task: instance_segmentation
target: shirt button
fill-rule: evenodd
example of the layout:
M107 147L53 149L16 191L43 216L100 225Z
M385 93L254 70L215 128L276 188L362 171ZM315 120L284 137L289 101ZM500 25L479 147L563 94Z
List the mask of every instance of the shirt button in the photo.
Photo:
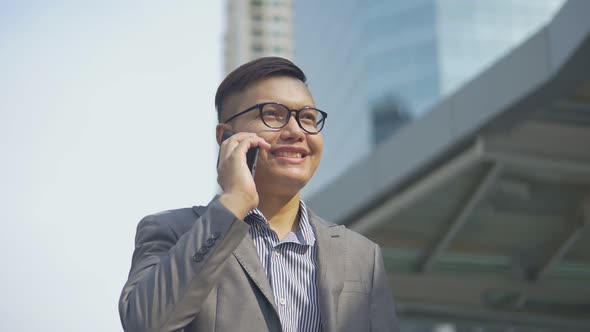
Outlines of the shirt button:
M279 302L280 304L280 305L284 306L286 304L286 300L284 298L280 298Z
M275 251L275 256L280 256L280 252L279 251Z

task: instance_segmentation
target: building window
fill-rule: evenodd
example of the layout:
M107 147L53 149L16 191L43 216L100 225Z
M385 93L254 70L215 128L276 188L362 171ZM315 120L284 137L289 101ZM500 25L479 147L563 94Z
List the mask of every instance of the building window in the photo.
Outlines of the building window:
M263 47L261 44L256 44L252 45L252 51L257 52L262 52L264 48Z
M412 120L412 115L408 110L404 102L393 94L390 94L383 97L372 105L373 133L374 144L377 145L384 141L394 134L400 129Z
M261 0L251 0L250 3L253 6L261 7L263 5L263 1Z

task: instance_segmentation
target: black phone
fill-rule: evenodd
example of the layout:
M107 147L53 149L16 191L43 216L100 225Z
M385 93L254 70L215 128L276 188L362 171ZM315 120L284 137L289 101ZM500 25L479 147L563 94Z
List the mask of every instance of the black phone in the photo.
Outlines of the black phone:
M257 160L258 160L259 151L259 147L257 147L249 149L246 155L247 160L247 164L251 173L253 177L255 176ZM222 135L221 142L225 141L228 138L235 134L235 133L229 130L224 130L223 134Z

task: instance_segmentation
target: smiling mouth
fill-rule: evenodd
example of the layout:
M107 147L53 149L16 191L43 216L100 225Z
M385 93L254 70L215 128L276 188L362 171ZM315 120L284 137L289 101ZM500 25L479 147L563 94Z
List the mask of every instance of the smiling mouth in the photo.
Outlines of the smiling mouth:
M281 151L279 152L272 153L277 157L281 157L294 158L301 158L305 156L301 153L293 152Z

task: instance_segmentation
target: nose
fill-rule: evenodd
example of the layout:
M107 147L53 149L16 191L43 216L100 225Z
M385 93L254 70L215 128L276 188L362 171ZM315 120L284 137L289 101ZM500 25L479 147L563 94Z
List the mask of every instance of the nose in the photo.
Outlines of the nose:
M302 140L305 135L305 133L296 120L295 111L291 111L291 115L286 125L282 128L281 137L281 138L286 140L296 138L297 142L298 141Z

